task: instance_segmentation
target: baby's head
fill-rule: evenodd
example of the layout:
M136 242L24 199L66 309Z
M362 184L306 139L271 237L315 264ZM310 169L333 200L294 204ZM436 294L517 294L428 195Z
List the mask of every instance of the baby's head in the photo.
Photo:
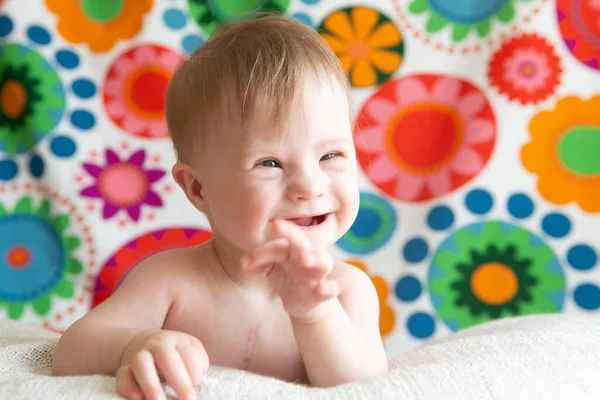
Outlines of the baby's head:
M315 31L287 17L266 16L241 23L221 26L184 64L173 76L167 95L167 121L178 160L173 169L174 177L192 204L207 216L216 240L242 251L247 251L268 238L271 222L277 218L292 219L304 228L314 245L321 247L329 246L349 229L358 211L357 171L353 143L347 77L336 56Z

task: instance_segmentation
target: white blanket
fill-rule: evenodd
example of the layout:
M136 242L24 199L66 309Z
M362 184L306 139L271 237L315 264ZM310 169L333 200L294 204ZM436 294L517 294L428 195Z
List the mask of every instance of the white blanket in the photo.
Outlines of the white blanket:
M198 399L331 399L468 400L569 399L580 400L600 398L600 318L595 316L552 315L515 318L497 321L462 331L440 342L432 344L391 360L392 372L377 378L329 389L308 388L240 371L211 367L199 392ZM114 378L99 376L65 377L50 377L50 366L57 335L34 327L7 321L0 321L0 399L54 400L101 400L122 398L116 394Z

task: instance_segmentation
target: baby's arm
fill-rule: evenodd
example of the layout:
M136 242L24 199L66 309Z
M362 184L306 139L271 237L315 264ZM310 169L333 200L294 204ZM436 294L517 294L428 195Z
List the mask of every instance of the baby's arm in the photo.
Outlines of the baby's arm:
M54 376L99 374L117 376L118 392L130 398L141 398L140 388L149 398L151 393L163 397L157 372L153 366L155 361L160 366L167 363L167 369L162 371L178 393L186 393L192 390L190 383L196 383L199 373L195 371L190 378L182 368L180 359L171 350L175 348L194 346L193 351L187 351L186 354L200 354L205 351L198 340L183 333L160 330L175 299L177 276L173 268L177 268L177 258L167 252L158 254L145 260L133 269L116 292L92 311L71 326L59 340L53 360L52 371ZM166 359L156 359L157 354ZM190 362L183 357L186 365Z
M324 387L333 386L367 378L387 372L389 368L379 329L379 304L376 291L369 277L359 269L339 262L336 267L341 289L340 298L331 300L330 311L326 317L315 323L308 324L292 321L296 338L311 385Z

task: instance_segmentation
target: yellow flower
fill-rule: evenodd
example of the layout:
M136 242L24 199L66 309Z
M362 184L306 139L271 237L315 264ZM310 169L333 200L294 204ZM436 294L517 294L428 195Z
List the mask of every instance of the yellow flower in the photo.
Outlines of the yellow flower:
M57 29L64 39L74 44L86 43L92 52L105 52L111 49L119 39L128 40L136 36L142 28L144 15L152 8L154 0L46 0L46 4L49 10L58 16Z
M371 276L369 275L374 286L377 292L380 305L380 312L379 325L381 337L389 335L393 331L395 324L395 314L393 309L387 302L389 294L389 287L385 279L380 276ZM368 268L362 261L356 260L346 260L347 263L356 267L368 274Z
M524 167L538 177L537 187L540 195L554 204L563 205L573 202L577 203L582 210L588 212L600 212L600 95L587 100L570 95L558 101L554 110L540 112L531 121L529 127L531 139L522 149L521 156Z
M318 29L322 37L337 55L346 72L350 75L351 84L355 87L368 87L384 82L396 71L401 64L404 52L404 45L400 31L386 16L369 7L349 7L334 12L326 17Z

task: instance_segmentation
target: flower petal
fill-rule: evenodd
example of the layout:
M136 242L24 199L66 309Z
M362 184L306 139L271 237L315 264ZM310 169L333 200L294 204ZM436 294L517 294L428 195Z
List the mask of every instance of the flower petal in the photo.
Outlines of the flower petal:
M169 134L168 129L165 118L164 120L163 118L162 120L158 122L154 122L149 124L149 133L151 137L162 138L168 138Z
M354 63L354 59L349 55L345 54L339 56L339 60L343 67L346 72L348 73L351 69Z
M486 103L484 95L479 92L472 91L464 96L458 100L457 105L457 109L460 114L466 120L470 119L482 111Z
M471 148L467 146L459 150L451 162L450 166L453 172L459 173L465 175L471 176L477 174L483 167L483 161L478 153Z
M127 107L124 103L120 101L120 97L116 99L112 100L106 102L105 105L106 110L109 115L114 118L120 118L124 116L127 110Z
M472 145L482 143L492 139L495 133L495 128L492 122L486 119L482 118L471 119L466 125L465 143Z
M338 39L330 35L323 33L322 32L321 36L324 41L329 45L333 52L337 53L338 54L347 52L348 48L348 43Z
M402 80L396 84L395 91L396 99L398 104L404 106L424 101L428 96L427 88L425 86L419 78L408 78Z
M370 180L374 183L383 183L388 182L394 179L398 176L398 167L387 155L383 155L378 158L371 163L366 169L367 174Z
M149 64L153 64L157 56L156 51L152 47L148 46L142 46L135 49L133 53L133 60L137 67L142 66Z
M105 219L109 219L115 215L119 210L120 208L106 201L103 208L103 218Z
M430 95L432 100L441 103L453 106L455 105L456 101L459 96L461 84L459 80L451 78L443 78L439 79L433 87Z
M137 205L133 206L127 207L126 211L132 219L132 220L136 222L139 220L140 216L140 209L139 205Z
M83 163L83 164L84 169L93 177L97 179L103 170L103 168L91 163Z
M163 205L163 203L160 197L154 192L150 190L149 190L144 200L142 202L151 206L159 207Z
M352 84L356 87L367 87L375 85L377 82L377 77L372 67L367 60L358 60L352 70L351 75Z
M138 134L142 132L146 127L146 122L133 114L127 114L122 123L124 130L130 133Z
M148 180L148 183L151 184L157 181L162 178L165 174L165 171L161 170L146 170L145 173Z
M116 73L117 77L112 79L119 84L125 83L125 79L136 67L133 61L126 57L122 57L113 65L112 70Z
M386 150L385 137L384 127L380 125L376 125L361 129L356 133L354 142L356 148L367 152L372 155L375 155L383 152Z
M159 57L159 63L169 71L175 71L179 67L181 62L182 62L182 58L177 54L169 51L170 52L163 52Z
M352 19L356 34L356 40L360 41L364 41L371 32L377 23L379 19L379 14L373 9L365 7L356 7L351 10Z
M432 195L436 196L440 196L448 193L451 189L452 184L451 179L451 174L448 168L443 168L427 176L427 185Z
M394 52L386 51L379 51L375 50L377 51L372 51L369 55L369 60L375 68L384 73L389 74L393 73L400 65L402 58L400 54Z
M386 22L378 27L375 31L369 38L367 42L369 47L378 49L385 48L397 45L401 42L401 36L399 31L397 27L391 22Z
M20 302L15 302L13 303L9 303L8 306L8 315L9 319L15 320L19 319L22 315L24 311L24 304Z
M411 201L418 197L422 190L424 186L425 180L422 176L410 174L405 171L401 171L403 172L399 173L398 180L396 184L395 193L396 197L401 200Z
M108 165L114 164L116 163L120 163L121 161L119 157L114 151L110 149L106 149L105 153L105 157Z
M32 304L34 310L39 316L43 316L47 314L50 310L51 304L50 297L48 294L44 294L38 298L33 301Z
M85 197L98 198L103 198L103 196L99 190L99 187L95 184L92 186L87 187L80 191L80 195Z
M397 107L391 102L383 98L374 97L367 102L365 110L368 116L372 118L380 124L387 124L391 118L395 115L397 111Z
M324 22L324 26L327 30L335 35L340 38L348 42L352 41L354 38L353 30L348 16L344 11L337 11L326 18Z
M145 150L141 149L132 154L127 161L127 163L136 165L141 167L143 165L146 155Z

